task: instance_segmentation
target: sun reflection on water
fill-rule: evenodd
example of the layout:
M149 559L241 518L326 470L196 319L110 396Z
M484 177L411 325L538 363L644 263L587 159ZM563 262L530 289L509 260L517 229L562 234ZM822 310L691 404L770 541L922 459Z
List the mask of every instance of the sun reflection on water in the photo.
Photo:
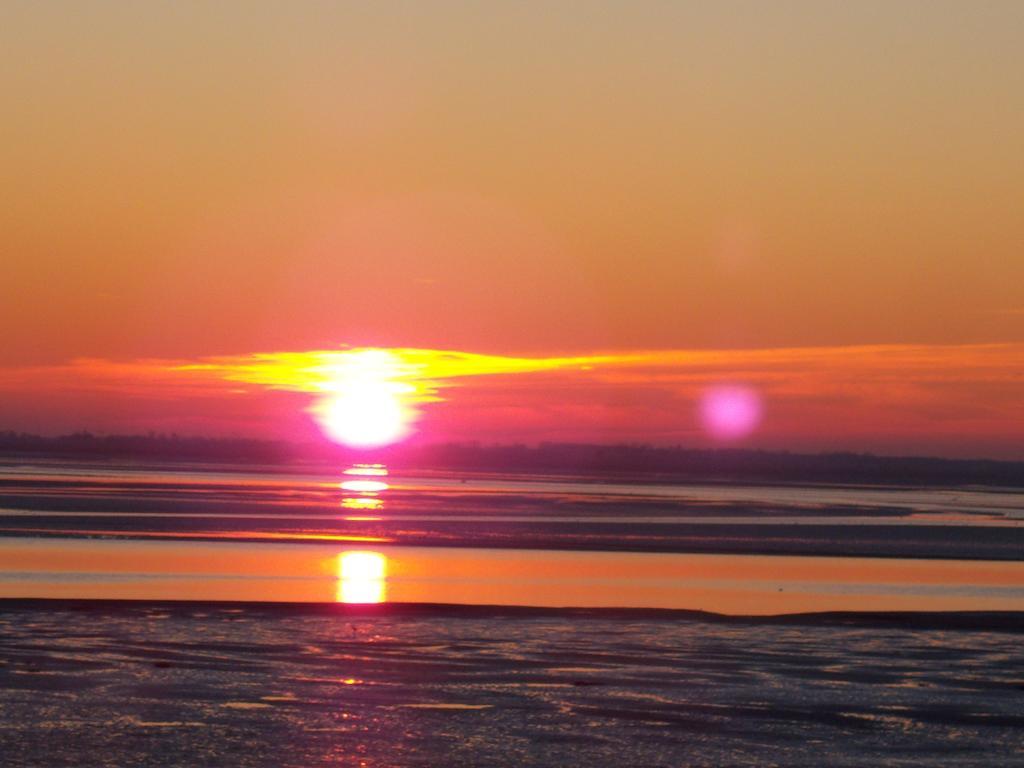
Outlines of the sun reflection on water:
M344 470L343 474L355 479L345 479L339 484L341 489L346 493L341 502L342 508L358 512L376 512L383 510L383 500L378 496L389 488L388 483L381 479L366 479L387 477L388 471L384 464L366 464L358 463ZM379 520L379 517L347 517L346 520Z
M378 493L386 490L390 487L386 482L375 480L345 480L340 485L341 489L346 491L360 493Z
M388 476L388 471L385 465L377 463L373 464L362 463L358 463L344 470L343 474L347 475L364 476Z
M382 553L369 551L349 551L338 554L337 559L338 584L336 602L354 604L369 604L386 602L387 559Z
M340 553L337 557L337 589L336 600L343 603L364 604L385 602L386 596L387 562L383 554L370 551L349 551ZM365 513L383 511L384 502L380 495L390 487L383 479L389 475L385 465L377 463L357 463L343 471L343 475L353 479L344 479L339 485L345 494L341 501L341 508L362 514L347 515L344 520L351 523L365 522L370 523L381 521L383 517Z
M383 501L378 498L359 496L361 497L347 497L342 500L341 505L344 509L365 511L366 510L380 510L383 506Z

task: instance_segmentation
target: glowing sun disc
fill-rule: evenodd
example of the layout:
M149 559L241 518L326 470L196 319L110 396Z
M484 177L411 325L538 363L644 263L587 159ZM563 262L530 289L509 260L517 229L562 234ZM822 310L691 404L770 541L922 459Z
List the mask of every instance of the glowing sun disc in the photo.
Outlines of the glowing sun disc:
M318 421L329 438L354 447L374 447L393 443L407 435L409 418L405 408L396 394L388 390L386 384L376 387L369 386L349 389L338 395L326 399L318 407Z

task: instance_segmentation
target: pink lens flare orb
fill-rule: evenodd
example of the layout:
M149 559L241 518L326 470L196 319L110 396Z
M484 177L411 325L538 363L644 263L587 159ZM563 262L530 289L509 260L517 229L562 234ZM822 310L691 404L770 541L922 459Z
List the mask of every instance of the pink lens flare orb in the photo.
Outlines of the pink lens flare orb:
M752 433L760 423L763 415L763 408L761 399L757 392L749 387L737 385L723 385L713 387L705 391L700 401L699 412L701 423L707 433L716 440L725 441L733 441L741 439Z

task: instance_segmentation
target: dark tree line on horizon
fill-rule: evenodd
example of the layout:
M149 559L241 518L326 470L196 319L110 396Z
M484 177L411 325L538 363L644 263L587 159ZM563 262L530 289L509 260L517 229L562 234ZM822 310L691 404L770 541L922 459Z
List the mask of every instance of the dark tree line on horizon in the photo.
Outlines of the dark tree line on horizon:
M948 486L981 485L1024 487L1024 462L918 457L896 457L859 453L831 453L811 454L774 451L730 449L705 450L673 446L542 443L537 446L469 443L407 444L369 451L351 449L327 443L303 444L248 438L194 437L160 434L136 435L96 435L86 432L52 437L0 431L0 459L113 460L137 463L169 462L256 465L280 472L300 465L335 466L362 461L384 461L395 468L589 475L611 480L642 476L647 481L820 483Z

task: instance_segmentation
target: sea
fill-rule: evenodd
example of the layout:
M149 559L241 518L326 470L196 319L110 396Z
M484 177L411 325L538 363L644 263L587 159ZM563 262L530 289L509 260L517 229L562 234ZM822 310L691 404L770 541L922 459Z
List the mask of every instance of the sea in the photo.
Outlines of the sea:
M254 467L9 460L0 465L0 763L10 766L801 765L1024 765L1024 489L696 483L558 475L408 470L370 462L334 467Z

